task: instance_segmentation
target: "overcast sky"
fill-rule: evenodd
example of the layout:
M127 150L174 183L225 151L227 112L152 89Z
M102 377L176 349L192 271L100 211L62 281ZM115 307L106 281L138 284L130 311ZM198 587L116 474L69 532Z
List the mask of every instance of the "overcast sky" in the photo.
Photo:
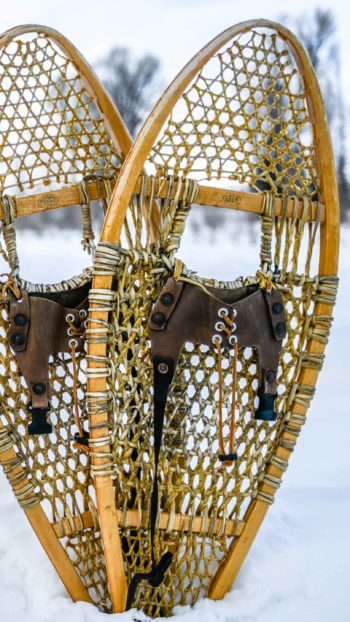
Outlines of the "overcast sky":
M5 30L16 25L27 23L35 23L50 26L60 31L74 43L92 65L114 45L128 46L137 54L151 52L161 58L164 78L168 82L197 51L212 38L231 25L244 20L254 18L278 19L283 14L287 13L297 15L303 13L306 7L309 11L318 6L324 8L332 8L336 17L342 51L344 84L346 84L346 100L350 102L350 54L350 0L250 0L0 0L1 29Z

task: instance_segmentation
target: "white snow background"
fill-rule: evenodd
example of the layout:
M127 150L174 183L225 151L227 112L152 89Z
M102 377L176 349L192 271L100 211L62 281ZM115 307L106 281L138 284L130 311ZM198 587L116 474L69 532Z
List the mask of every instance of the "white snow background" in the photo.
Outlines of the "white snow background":
M350 620L350 502L349 494L350 452L350 421L349 412L350 390L350 230L343 227L340 263L340 288L335 313L335 319L325 363L308 417L282 485L233 588L223 601L213 602L207 599L198 602L194 608L176 608L174 622L345 622ZM84 603L72 603L13 496L2 472L0 478L0 622L120 622L145 621L147 617L134 611L106 616L91 605ZM227 226L225 241L220 235L205 230L200 234L188 229L180 256L203 275L230 279L242 274L255 273L257 253L252 245L247 226L243 224L240 236L231 234ZM72 275L72 264L76 274L84 264L78 234L56 231L40 236L26 231L18 235L23 277L38 281L53 282Z

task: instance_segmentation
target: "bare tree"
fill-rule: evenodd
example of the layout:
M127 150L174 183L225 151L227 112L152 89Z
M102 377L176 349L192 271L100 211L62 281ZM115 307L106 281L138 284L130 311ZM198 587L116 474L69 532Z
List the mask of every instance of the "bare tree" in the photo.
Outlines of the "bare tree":
M340 53L335 20L332 11L318 8L313 13L305 13L296 18L288 16L281 18L282 22L290 25L306 49L316 73L321 87L333 143L340 201L341 220L345 221L348 216L350 205L350 186L347 172L348 162L346 128L346 112L342 87Z
M159 78L160 64L159 60L154 56L147 54L136 60L126 48L114 47L107 56L98 63L105 77L104 84L111 96L132 136L135 136L137 130L151 108L160 91L162 84Z

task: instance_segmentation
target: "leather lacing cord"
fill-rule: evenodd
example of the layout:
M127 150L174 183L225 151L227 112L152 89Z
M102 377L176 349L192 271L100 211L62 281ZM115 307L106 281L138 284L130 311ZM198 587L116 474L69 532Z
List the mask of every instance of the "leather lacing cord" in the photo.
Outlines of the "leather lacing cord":
M69 345L71 349L73 373L73 405L75 420L78 430L78 435L74 435L76 439L83 439L87 438L87 434L83 427L80 415L80 411L78 401L78 360L77 353L78 339L84 339L86 330L86 325L87 313L84 309L80 309L79 314L81 321L78 325L74 324L74 318L73 314L67 314L66 319L68 326L68 334L71 338L69 341ZM84 451L88 454L89 450L88 444L77 442L72 446L76 449Z
M237 370L238 348L237 337L233 334L236 329L236 323L228 316L226 308L221 308L218 312L219 317L225 321L216 323L215 327L218 332L225 332L230 345L233 345L234 351L233 361L232 388L230 418L229 453L225 452L224 444L223 425L223 401L224 403L223 388L222 355L222 336L216 333L213 337L213 342L217 350L218 374L219 395L218 412L218 425L219 455L219 459L225 467L231 466L237 458L235 450L235 415L237 384ZM234 318L237 312L233 310Z

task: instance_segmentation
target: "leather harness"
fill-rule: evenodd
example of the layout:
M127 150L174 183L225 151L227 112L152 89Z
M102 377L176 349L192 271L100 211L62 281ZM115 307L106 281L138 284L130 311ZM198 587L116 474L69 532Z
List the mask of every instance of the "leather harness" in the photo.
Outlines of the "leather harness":
M21 290L19 300L12 296L10 303L10 343L22 374L30 391L31 399L27 406L28 411L32 419L28 426L28 434L47 434L52 432L52 427L46 418L50 410L49 357L59 353L71 353L71 342L75 340L75 349L77 353L81 352L84 346L84 341L80 338L74 338L67 323L69 317L72 326L80 326L87 315L88 303L87 295L90 283L77 289L51 293L30 293Z
M155 531L158 509L158 467L168 393L175 373L180 353L185 341L212 347L218 343L222 349L232 349L236 340L238 349L252 347L257 351L260 371L260 380L258 392L259 404L254 418L266 421L274 421L277 417L273 406L277 395L277 374L282 342L286 334L286 319L282 297L278 289L272 288L270 292L260 288L258 284L229 289L207 287L181 278L169 278L162 289L153 308L149 322L151 341L153 366L154 410L154 476L150 513L151 572L135 574L129 586L127 608L131 607L139 581L147 579L154 588L161 584L172 560L172 552L165 552L158 563L155 559L154 546ZM222 462L238 459L235 453L218 456Z

